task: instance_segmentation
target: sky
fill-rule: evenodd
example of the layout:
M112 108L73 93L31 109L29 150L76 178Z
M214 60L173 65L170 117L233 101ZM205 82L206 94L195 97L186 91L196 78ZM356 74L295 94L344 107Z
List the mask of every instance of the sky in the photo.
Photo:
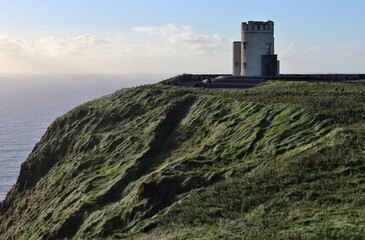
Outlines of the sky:
M231 73L232 65L232 41L240 39L240 23L246 21L264 21L271 20L275 22L275 50L281 63L281 73L365 73L365 1L361 0L344 1L340 0L262 0L258 1L234 0L64 0L0 0L0 73L80 73L95 74L144 73Z

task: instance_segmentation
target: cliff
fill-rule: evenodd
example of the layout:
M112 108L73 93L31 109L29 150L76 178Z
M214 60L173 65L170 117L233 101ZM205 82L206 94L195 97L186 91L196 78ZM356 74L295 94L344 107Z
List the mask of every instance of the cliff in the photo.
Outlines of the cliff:
M224 91L180 88L157 85L125 89L84 104L55 120L22 166L18 180L1 205L0 236L5 239L119 239L123 238L150 239L172 238L179 239L227 238L264 239L361 239L365 234L364 172L365 168L364 84L360 83L337 83L269 82L247 91Z

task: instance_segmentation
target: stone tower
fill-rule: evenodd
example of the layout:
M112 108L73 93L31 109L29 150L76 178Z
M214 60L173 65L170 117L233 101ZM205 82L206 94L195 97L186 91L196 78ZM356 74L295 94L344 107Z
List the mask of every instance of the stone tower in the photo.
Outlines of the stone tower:
M234 42L233 51L233 76L276 76L279 72L279 67L277 59L277 55L274 54L274 22L270 21L262 22L264 21L250 21L241 23L241 39L240 46L241 44L240 52L237 48L237 42ZM237 62L239 62L240 70L237 69Z

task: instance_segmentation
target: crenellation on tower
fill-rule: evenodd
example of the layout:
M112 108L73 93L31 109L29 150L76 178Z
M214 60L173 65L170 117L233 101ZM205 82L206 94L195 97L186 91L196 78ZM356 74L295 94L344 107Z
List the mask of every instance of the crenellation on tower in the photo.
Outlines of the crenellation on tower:
M243 31L248 33L249 32L273 32L274 30L274 22L272 21L262 22L264 21L250 21L246 22L242 22L241 26L241 30L243 33Z
M274 54L274 21L249 21L241 23L241 51L238 53L236 41L233 45L233 76L275 76L279 74L278 67L277 55ZM240 54L240 72L236 69L238 54Z

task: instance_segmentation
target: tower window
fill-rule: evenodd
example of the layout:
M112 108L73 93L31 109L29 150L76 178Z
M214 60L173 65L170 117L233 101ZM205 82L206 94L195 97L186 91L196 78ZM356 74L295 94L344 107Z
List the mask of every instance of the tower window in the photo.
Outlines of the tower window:
M267 54L271 54L272 43L268 43L267 42L266 47L268 51Z
M247 63L245 61L243 64L244 69L246 69L247 65Z
M247 47L247 42L243 42L243 48L246 49Z

